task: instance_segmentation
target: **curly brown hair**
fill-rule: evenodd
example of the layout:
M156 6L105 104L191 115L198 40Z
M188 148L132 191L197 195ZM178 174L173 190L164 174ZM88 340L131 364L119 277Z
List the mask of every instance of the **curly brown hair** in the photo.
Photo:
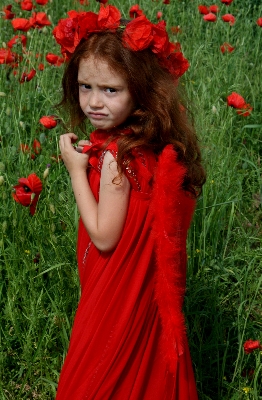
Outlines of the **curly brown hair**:
M187 167L187 173L183 185L184 189L190 192L196 197L201 193L201 188L205 181L205 172L201 162L201 155L197 137L186 106L183 101L179 89L178 83L170 73L160 65L156 56L151 50L133 51L123 46L121 37L124 30L120 29L116 32L105 31L91 34L88 39L80 43L66 66L62 82L63 90L63 98L59 105L69 112L71 128L79 127L84 131L86 117L79 105L78 79L78 69L80 61L91 56L98 60L106 61L112 70L122 75L127 82L130 93L136 106L134 111L128 118L124 125L131 128L133 133L129 135L120 135L118 141L118 155L117 160L120 173L122 172L123 160L132 160L132 149L139 146L144 146L153 150L156 155L168 144L173 144L174 148L178 154L178 159Z

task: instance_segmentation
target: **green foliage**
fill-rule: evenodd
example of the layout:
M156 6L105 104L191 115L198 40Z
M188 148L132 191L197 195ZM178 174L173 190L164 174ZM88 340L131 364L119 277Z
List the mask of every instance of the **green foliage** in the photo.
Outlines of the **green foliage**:
M172 39L181 43L184 54L189 59L191 66L181 81L193 105L196 126L200 137L204 162L207 172L207 180L198 203L188 242L188 280L185 304L191 353L196 376L200 399L220 400L249 399L262 399L262 364L259 349L247 356L243 351L243 343L248 339L261 340L262 317L261 238L262 231L261 136L262 126L261 115L262 107L260 89L262 70L261 48L262 30L255 22L262 15L261 1L235 0L227 7L219 2L220 11L216 23L205 22L196 7L203 2L171 0L169 5L148 0L137 2L152 21L156 22L156 12L161 10ZM49 51L59 55L59 49L52 37L52 27L30 30L25 53L19 43L12 49L22 56L15 76L11 67L4 64L0 65L0 258L0 320L1 351L0 356L0 399L54 399L58 377L67 348L70 332L79 296L79 290L75 250L78 217L69 179L63 164L59 159L58 139L64 128L62 122L50 131L39 124L40 116L58 114L53 105L59 101L63 67L49 66L44 57ZM35 215L31 216L28 209L16 203L12 197L12 188L20 177L26 177L34 171L43 181L43 188ZM54 25L71 9L80 7L77 2L68 0L61 2L50 0L46 6L37 6L37 11L46 11ZM240 93L254 109L249 117L238 115L235 110L227 106L226 97L234 91ZM0 18L1 40L7 42L14 34L10 21ZM21 73L36 68L36 76L29 82L19 83ZM221 14L231 13L237 18L233 27L221 21ZM111 1L116 4L127 18L131 2ZM234 52L222 54L219 46L227 41L235 48ZM29 11L21 11L19 4L11 0L14 12L28 19ZM41 143L42 151L34 156L32 149L34 138ZM99 4L94 0L90 0L90 7L84 6L85 10L98 10ZM29 146L30 152L19 151L21 144ZM179 25L181 32L174 34L170 29ZM42 72L37 69L41 61L45 67ZM47 178L42 177L49 164ZM57 115L57 119L63 119L63 115ZM205 5L214 4L208 0Z

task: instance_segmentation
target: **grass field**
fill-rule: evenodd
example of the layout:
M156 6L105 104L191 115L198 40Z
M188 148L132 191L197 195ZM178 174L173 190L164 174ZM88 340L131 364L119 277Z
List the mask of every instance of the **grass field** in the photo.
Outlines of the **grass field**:
M262 70L262 28L256 22L262 15L261 0L235 0L227 6L218 0L216 4L219 8L216 22L205 21L198 9L199 5L213 6L212 1L201 2L197 0L171 0L169 5L161 1L141 0L138 3L151 21L157 22L156 13L162 11L170 36L181 43L183 51L190 63L190 68L181 80L192 105L207 173L207 180L198 203L188 242L188 276L185 309L188 325L188 334L200 399L220 400L262 399L262 352L259 348L246 355L242 345L249 339L262 341L262 246L262 185L261 148L262 118L261 84ZM48 53L62 55L52 36L52 29L69 9L99 10L98 2L90 0L88 6L72 0L49 0L46 5L35 4L33 11L21 10L21 5L16 0L8 0L16 18L30 18L33 12L45 12L51 24L24 32L14 30L10 19L0 18L0 64L0 135L0 310L1 347L0 358L0 399L53 399L62 363L66 353L73 319L79 297L79 285L76 265L75 248L78 216L67 172L59 157L58 136L65 131L66 121L53 107L60 99L63 65L55 66L45 61ZM28 208L14 201L11 193L19 178L33 174L37 174L43 185L35 214L31 215ZM24 50L19 40L10 51L18 54L17 59L9 64L1 55L9 40L16 34L25 35L27 42ZM227 97L233 92L240 94L250 106L239 114L236 109L227 105ZM58 122L53 129L45 128L39 121L40 117L56 115ZM136 3L113 0L109 4L117 5L127 18L130 6ZM23 74L33 70L37 71L33 79L20 82ZM229 13L235 16L234 25L223 21L221 16ZM220 47L225 42L233 46L235 51L222 53Z

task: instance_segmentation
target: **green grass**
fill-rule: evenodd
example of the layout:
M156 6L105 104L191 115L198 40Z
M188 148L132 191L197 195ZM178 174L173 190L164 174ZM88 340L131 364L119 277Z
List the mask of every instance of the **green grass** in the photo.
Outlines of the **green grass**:
M262 399L262 364L259 349L247 356L243 350L243 344L247 339L262 340L262 260L261 155L262 111L261 91L262 59L261 52L262 30L255 22L262 15L261 1L234 0L228 7L217 1L220 10L216 23L204 22L196 7L200 4L214 4L209 2L171 0L171 5L165 5L160 1L142 0L137 2L151 20L156 22L156 12L161 10L169 28L179 25L182 32L172 37L181 43L183 50L191 65L182 82L193 105L196 125L200 140L208 178L198 203L188 242L188 276L185 309L188 325L188 334L200 399L223 400ZM63 67L51 67L45 60L45 54L52 52L59 54L59 49L52 37L52 27L28 31L27 54L22 53L20 45L12 49L21 55L17 76L7 65L0 65L0 175L4 181L0 186L0 266L1 270L0 291L0 338L1 342L0 363L0 399L54 399L61 366L66 353L73 319L79 297L79 289L75 249L78 216L68 176L63 164L53 159L59 155L58 139L63 130L62 124L49 131L38 123L40 116L56 113L53 106L60 98ZM16 203L11 196L12 188L20 177L27 176L34 171L43 181L43 188L35 216L30 216L29 210ZM78 7L77 2L66 0L61 3L54 0L43 7L37 6L37 11L46 11L54 26L60 18L66 18L66 11ZM254 109L249 117L243 117L227 106L226 97L234 91L240 93ZM34 159L18 150L21 143L31 146L35 138L41 142L43 152ZM14 34L10 21L0 19L1 42L7 42ZM31 81L20 84L19 78L24 70L35 68L38 74ZM231 27L220 19L224 13L233 13L237 22ZM31 12L21 11L16 1L10 0L16 15L29 18ZM230 54L222 54L219 46L228 41L236 50ZM110 1L120 7L126 17L132 2ZM91 7L85 9L97 10L99 6L94 0L90 0ZM50 167L47 179L42 177L48 163ZM38 71L39 62L44 62L45 71ZM43 54L37 60L36 53ZM255 370L250 377L249 370Z

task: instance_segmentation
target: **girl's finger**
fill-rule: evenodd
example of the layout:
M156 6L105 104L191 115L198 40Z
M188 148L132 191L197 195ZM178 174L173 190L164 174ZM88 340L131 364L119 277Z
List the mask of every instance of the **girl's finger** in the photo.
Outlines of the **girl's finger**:
M60 136L60 138L61 141L70 141L71 143L75 143L77 141L78 137L78 136L73 133L67 133Z
M92 143L88 140L81 140L78 142L78 146L85 146L90 145L91 147Z

